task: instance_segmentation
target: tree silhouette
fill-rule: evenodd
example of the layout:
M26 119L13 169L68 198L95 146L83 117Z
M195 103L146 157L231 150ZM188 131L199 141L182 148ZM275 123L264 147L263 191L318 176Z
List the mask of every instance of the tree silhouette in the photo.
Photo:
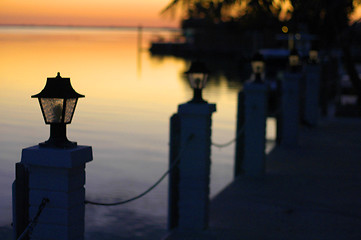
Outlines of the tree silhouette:
M211 17L214 22L216 22L236 17L240 17L242 15L246 15L251 14L255 12L262 12L266 14L270 14L269 13L278 15L281 4L275 4L275 0L261 0L263 1L255 0L172 0L165 8L162 12L163 13L175 11L176 8L181 8L181 9L185 18L198 18ZM234 14L234 9L242 9L247 11L239 11L238 16ZM283 2L286 0L280 0L277 2Z
M208 22L216 24L220 22L237 22L243 26L247 26L254 29L269 29L273 27L277 28L281 22L288 27L291 33L295 33L299 32L301 28L305 27L309 33L317 36L319 47L326 51L335 48L343 49L344 64L358 97L358 104L361 115L361 81L355 67L350 48L355 41L360 40L360 36L355 32L360 32L360 28L350 24L350 16L357 6L361 5L361 0L172 0L162 12L175 11L173 10L182 6L183 17L187 19L203 19ZM291 6L285 16L281 16L281 10L287 3ZM235 13L233 10L240 9Z

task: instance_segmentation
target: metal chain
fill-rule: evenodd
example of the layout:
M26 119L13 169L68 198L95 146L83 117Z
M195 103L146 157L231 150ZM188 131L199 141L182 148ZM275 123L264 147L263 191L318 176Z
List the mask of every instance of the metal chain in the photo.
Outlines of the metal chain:
M228 142L227 142L223 144L216 143L212 142L211 144L216 147L219 148L223 148L228 146L235 142L241 135L242 133L243 135L244 129L245 126L243 125L239 132L237 133L236 137ZM275 115L281 112L281 107L280 107L271 114L269 115Z
M24 231L17 240L21 240L28 235L31 236L32 233L34 229L37 224L38 219L40 216L47 203L49 203L49 199L47 198L43 198L41 204L39 206L37 213L33 219L28 225Z
M220 144L212 142L211 144L216 147L221 148L227 147L228 146L235 142L241 135L242 133L243 135L244 129L245 126L243 125L239 132L237 134L235 138L230 141L223 144Z
M183 152L186 148L189 143L194 137L194 136L192 133L187 139L185 147L182 149L181 150L176 158L167 171L150 187L147 190L140 194L136 196L126 200L112 203L102 203L93 201L85 200L85 204L88 204L102 206L112 206L124 204L138 199L144 196L158 186L164 179L176 166L179 162L182 154Z

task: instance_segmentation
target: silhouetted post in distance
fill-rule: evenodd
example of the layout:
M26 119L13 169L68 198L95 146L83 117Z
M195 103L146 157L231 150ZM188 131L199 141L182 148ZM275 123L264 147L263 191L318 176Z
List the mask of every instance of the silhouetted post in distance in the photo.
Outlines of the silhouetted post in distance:
M309 63L305 67L306 88L305 89L305 99L304 120L308 125L313 126L317 126L320 113L319 99L320 95L319 93L320 89L320 76L321 68L318 62L317 52L314 50L310 52Z
M266 84L262 82L251 82L244 84L244 112L245 110L244 119L244 157L242 166L243 174L247 176L259 177L263 175L265 170L265 156L266 122L268 110L267 103L267 93L268 89Z
M234 174L234 178L242 174L242 165L244 157L244 123L245 115L244 117L245 112L244 107L244 92L240 91L238 94L237 116L236 125L236 132L235 153Z
M299 84L303 74L299 71L301 67L299 61L299 57L296 49L292 50L289 58L290 62L290 70L285 72L284 73L284 78L282 84L282 126L281 135L282 133L281 142L281 146L292 147L296 146L298 143L299 126L300 114L300 107Z
M174 114L170 120L170 130L169 153L169 168L174 168L169 172L168 189L168 220L167 229L172 230L178 226L179 214L178 208L179 192L179 167L177 161L179 157L180 151L180 119L178 114Z
M178 106L178 113L171 118L171 134L170 165L178 160L178 167L175 172L171 171L170 182L168 224L168 228L172 229L176 228L181 231L187 230L196 231L205 229L208 225L209 203L210 167L211 161L210 157L211 149L211 116L216 110L216 105L207 103L202 97L202 90L206 84L208 72L203 64L199 62L192 62L190 68L186 73L194 92L193 98L188 102Z

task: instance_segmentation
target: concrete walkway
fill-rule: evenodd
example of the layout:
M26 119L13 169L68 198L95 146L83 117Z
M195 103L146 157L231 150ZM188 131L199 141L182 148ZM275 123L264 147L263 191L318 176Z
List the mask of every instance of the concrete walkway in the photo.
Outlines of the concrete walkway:
M361 239L361 119L331 119L322 121L319 127L312 129L305 128L301 129L299 146L292 149L276 148L267 156L267 174L260 179L241 177L237 179L211 201L209 229L202 232L194 233L175 232L168 236L166 240L203 240L264 239L312 239L316 240L323 239L348 239Z

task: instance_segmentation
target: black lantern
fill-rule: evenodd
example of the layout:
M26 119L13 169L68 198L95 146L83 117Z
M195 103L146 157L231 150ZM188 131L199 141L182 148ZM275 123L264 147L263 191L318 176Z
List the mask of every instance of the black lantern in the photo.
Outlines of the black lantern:
M263 74L265 66L264 58L262 54L258 52L252 57L252 59L251 63L253 72L255 76L255 82L258 83L262 83L262 79L261 75Z
M289 58L289 65L292 72L295 72L299 70L300 62L300 57L297 50L295 49L297 48L293 48L290 53Z
M38 98L44 119L45 123L50 125L50 136L48 140L42 143L38 144L43 147L68 148L72 148L77 146L77 142L71 142L67 139L66 134L66 124L70 124L72 120L78 99L84 97L84 95L78 94L72 87L70 82L70 78L62 78L59 72L55 78L48 78L45 86L43 90L38 94L32 96L32 98Z
M193 61L195 62L192 62L188 71L186 72L187 76L192 88L194 89L194 92L193 99L188 102L192 103L207 103L202 97L202 90L205 86L206 85L209 71L208 70L202 62L198 61Z

